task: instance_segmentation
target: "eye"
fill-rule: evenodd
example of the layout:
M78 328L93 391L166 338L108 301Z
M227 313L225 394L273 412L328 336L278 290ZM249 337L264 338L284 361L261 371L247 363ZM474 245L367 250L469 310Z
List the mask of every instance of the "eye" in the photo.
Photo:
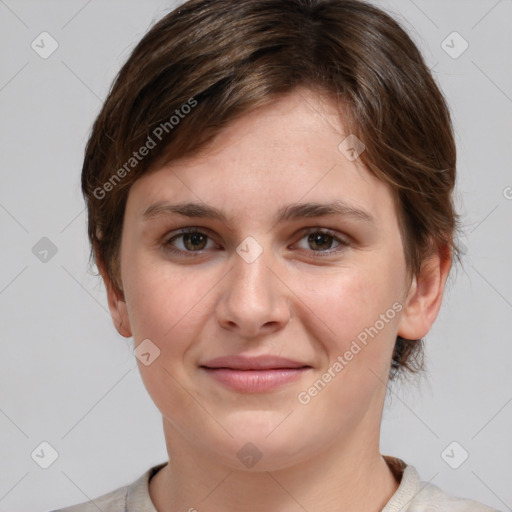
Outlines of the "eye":
M319 253L329 253L338 252L339 248L343 248L349 245L348 242L336 235L332 231L325 229L313 228L302 232L302 237L298 243L299 248Z
M208 235L194 228L184 228L169 238L165 243L166 248L167 248L173 252L179 253L188 252L200 252L215 247L216 245L210 238Z
M165 249L179 255L188 255L199 256L204 254L209 249L219 248L218 244L213 241L210 236L197 228L191 227L189 228L184 228L172 234L164 243ZM307 228L300 233L301 237L296 244L298 248L312 253L316 256L326 256L338 252L350 244L333 231L327 229L317 228Z

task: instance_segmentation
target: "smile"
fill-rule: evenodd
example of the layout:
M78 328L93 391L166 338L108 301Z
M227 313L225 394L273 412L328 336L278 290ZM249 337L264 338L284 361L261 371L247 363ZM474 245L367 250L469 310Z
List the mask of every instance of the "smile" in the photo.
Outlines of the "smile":
M272 390L299 379L312 366L290 359L273 356L246 357L237 355L220 357L200 365L201 369L218 382L235 391L247 393L259 393Z
M208 375L218 382L231 389L238 392L255 393L269 391L299 379L311 367L307 366L298 368L282 368L245 370L228 368L209 368L202 365L201 369L207 372Z

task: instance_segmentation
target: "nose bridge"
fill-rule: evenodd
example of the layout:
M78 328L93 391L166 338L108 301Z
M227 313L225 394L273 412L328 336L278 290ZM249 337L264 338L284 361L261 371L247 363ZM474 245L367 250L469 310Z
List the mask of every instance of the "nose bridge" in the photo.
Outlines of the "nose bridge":
M269 269L271 256L269 250L262 251L258 255L254 247L251 247L249 242L249 248L245 254L243 253L244 247L243 242L237 249L237 253L234 259L230 287L231 291L229 295L238 300L261 307L265 307L265 302L272 301L275 292L274 288L277 283L272 283L272 274Z
M263 246L248 237L238 246L236 251L233 255L233 264L218 304L216 313L220 325L228 329L236 330L241 334L249 337L261 334L262 330L277 329L286 324L290 317L289 309L280 280L275 277L269 267L273 266L273 254L271 249L264 249Z

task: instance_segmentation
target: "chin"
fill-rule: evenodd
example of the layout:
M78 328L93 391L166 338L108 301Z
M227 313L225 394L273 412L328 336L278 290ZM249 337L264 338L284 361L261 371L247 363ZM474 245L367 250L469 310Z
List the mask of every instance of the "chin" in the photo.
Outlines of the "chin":
M208 443L210 451L213 446L218 453L216 457L233 470L245 470L254 472L263 471L276 471L285 469L306 460L318 450L323 440L316 436L310 438L303 436L303 428L291 421L291 416L285 419L291 411L277 412L270 414L255 410L245 412L243 420L238 413L238 421L230 421L223 424L233 437L224 436L218 437Z

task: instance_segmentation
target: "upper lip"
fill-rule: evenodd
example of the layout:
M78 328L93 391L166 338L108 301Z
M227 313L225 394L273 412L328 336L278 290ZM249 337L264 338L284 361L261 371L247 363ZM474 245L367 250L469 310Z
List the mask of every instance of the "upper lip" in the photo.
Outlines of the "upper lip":
M230 356L224 356L215 358L200 365L200 366L210 368L224 368L242 370L286 369L308 367L310 367L310 365L290 359L277 356L268 355L264 355L252 357L237 355Z

